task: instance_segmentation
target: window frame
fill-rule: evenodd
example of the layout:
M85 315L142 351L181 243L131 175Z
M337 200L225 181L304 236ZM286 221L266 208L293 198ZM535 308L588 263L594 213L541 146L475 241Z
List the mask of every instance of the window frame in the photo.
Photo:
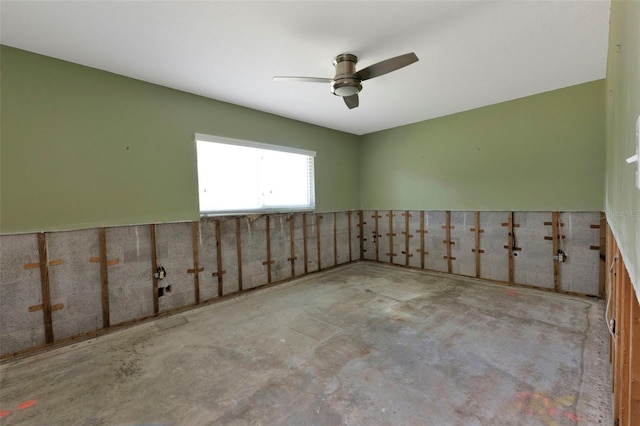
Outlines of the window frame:
M300 212L311 212L315 211L316 204L315 199L315 162L316 152L304 149L286 146L246 140L218 136L199 133L195 133L194 139L196 154L196 166L198 201L198 206L200 217L239 215L266 214ZM203 211L201 207L200 192L200 172L198 169L198 142L207 142L273 151L294 154L304 155L311 158L312 164L311 170L312 180L309 186L310 193L309 194L311 201L310 205L294 205L288 206L266 207L255 209L236 209L212 211Z

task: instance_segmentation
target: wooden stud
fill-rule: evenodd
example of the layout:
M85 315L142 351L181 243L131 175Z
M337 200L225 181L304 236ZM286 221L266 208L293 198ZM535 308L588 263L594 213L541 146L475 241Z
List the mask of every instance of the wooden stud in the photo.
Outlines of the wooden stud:
M393 219L394 215L392 210L389 210L388 214L387 215L389 219L389 233L385 234L389 237L389 252L386 254L390 257L389 262L393 264L393 257L397 255L393 250L393 237L397 235L393 232Z
M289 222L290 227L289 231L290 247L290 256L287 260L291 263L291 277L294 278L295 276L295 262L297 259L295 256L295 214L291 214L287 219Z
M275 262L271 260L271 253L270 230L270 216L266 214L266 252L267 260L262 264L267 266L267 283L271 285L272 279L272 270L271 265Z
M34 305L29 307L28 310L30 312L34 312L39 311L44 309L43 304L37 304L39 305ZM60 303L55 305L51 306L51 311L56 311L60 310L64 308L64 304Z
M619 425L629 425L629 391L630 379L629 374L630 370L629 359L630 352L629 348L630 338L629 334L631 314L630 310L631 284L624 263L619 260L617 277L618 277L620 289L620 309L619 314L616 319L616 333L618 334L619 356L619 381L618 394L616 399L619 407Z
M101 287L101 302L102 310L103 328L108 328L110 325L110 311L109 296L107 255L106 232L104 227L98 228L99 244L99 257L100 265Z
M378 215L378 211L376 209L374 212L375 225L374 230L375 234L374 234L376 254L375 258L378 263L379 260L379 231L378 220L381 216Z
M364 213L362 210L358 211L359 221L358 225L359 233L359 242L360 256L360 260L364 260Z
M421 269L425 269L425 256L427 253L425 250L425 235L428 231L424 229L425 212L420 210L420 223L418 232L420 236L420 246L419 251L421 255Z
M613 277L615 291L613 316L614 320L614 351L613 374L612 382L613 390L613 411L614 421L619 423L621 407L619 395L621 391L621 341L621 330L622 291L621 269L620 254L617 246L616 249Z
M320 214L316 214L316 225L317 247L317 255L318 271L321 271L322 267L321 260L321 239L320 222L323 218L324 217Z
M475 240L475 247L474 251L475 257L475 275L478 279L481 274L481 270L480 253L485 252L480 250L480 232L483 232L480 228L480 214L477 210L474 214L474 229L473 229Z
M303 224L303 250L304 266L304 270L305 276L308 272L308 257L307 236L307 213L303 213L303 218L302 216Z
M608 302L612 308L609 312L609 316L605 319L608 325L614 314L615 303L611 304L611 301L615 302L614 294L615 292L614 269L613 264L615 261L615 239L613 236L611 228L607 225L607 247L606 260L607 264L606 277L606 285L605 289ZM610 352L609 350L610 363L613 363L614 357L613 355L614 351L614 345L613 338L610 334L609 339Z
M219 297L223 296L223 275L226 271L223 270L222 265L222 257L221 236L220 219L216 219L215 222L216 253L217 271L212 274L217 277L218 285L218 295Z
M447 210L445 216L446 226L444 227L446 230L446 240L444 241L446 245L446 249L447 255L444 257L447 259L447 263L448 273L452 273L452 260L454 260L451 255L451 228L452 230L451 221L451 212Z
M513 221L514 212L508 212L508 221L506 225L508 228L508 248L507 246L509 259L508 260L508 279L509 285L514 284L514 260L513 256L514 238L514 229L515 225Z
M192 222L192 234L193 256L193 263L194 287L195 303L200 303L199 273L201 270L199 266L199 222Z
M514 228L520 227L520 224L511 223L511 224L508 222L504 222L506 223L501 223L501 226L505 227L509 227L509 229ZM512 218L513 216L513 212L508 212L512 214ZM512 220L513 222L513 219Z
M113 266L119 264L119 258L114 258L116 259L107 260L106 265L109 266ZM100 263L100 257L93 256L89 258L89 261L92 263Z
M337 266L338 262L337 245L337 227L336 214L337 213L333 212L333 237L334 257L334 266Z
M409 222L410 214L408 210L404 212L405 218L405 228L404 232L405 236L405 266L409 267L409 259L412 255L410 252L410 245L409 240L412 236L411 234L410 236L409 226Z
M545 221L544 224L546 226L553 226L553 222L551 221L552 222L548 221ZM559 226L563 227L566 225L563 223L559 223Z
M238 285L239 291L243 291L243 287L242 264L242 240L240 217L235 218L236 225L235 229L236 233L237 262L238 276Z
M629 399L628 403L629 409L628 420L640 419L640 305L638 302L637 295L629 280L629 285L631 288L631 293L629 301L630 305L630 328L629 332L630 338L630 344L629 363L630 367L629 376ZM629 426L632 426L630 421Z
M40 263L38 262L34 262L32 263L28 263L23 265L24 269L36 269L40 268ZM52 260L48 260L48 266L55 266L59 265L63 263L63 259L56 259Z
M349 262L353 262L352 253L352 211L347 211L348 221L348 238L349 244L348 242L349 248Z
M600 249L599 258L599 298L605 298L606 265L607 239L607 226L606 215L601 212L599 228L599 245Z
M151 266L152 280L153 302L154 314L158 314L159 310L158 282L158 278L155 276L158 267L157 256L156 228L155 223L150 225L149 224L150 233L151 255Z
M559 234L558 230L559 226L559 213L555 210L552 214L552 224L551 222L552 230L552 243L553 256L557 256L559 247ZM553 260L553 268L554 290L559 292L560 288L560 265L558 260Z

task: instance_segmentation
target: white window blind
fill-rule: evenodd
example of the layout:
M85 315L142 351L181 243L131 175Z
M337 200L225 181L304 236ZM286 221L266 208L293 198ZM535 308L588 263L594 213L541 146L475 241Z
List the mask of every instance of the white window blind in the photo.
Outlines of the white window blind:
M309 210L315 208L314 158L316 152L275 145L196 134L198 179L200 210L201 214L219 214L305 210Z

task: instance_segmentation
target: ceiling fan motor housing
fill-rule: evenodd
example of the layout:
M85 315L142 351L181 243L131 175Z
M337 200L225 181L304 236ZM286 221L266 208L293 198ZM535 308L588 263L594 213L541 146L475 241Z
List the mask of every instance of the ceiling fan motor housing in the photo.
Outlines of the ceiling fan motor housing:
M357 56L350 54L341 54L336 57L333 63L336 69L336 73L331 85L331 91L334 95L344 97L351 96L357 94L363 89L359 79L355 75L355 69L357 61Z

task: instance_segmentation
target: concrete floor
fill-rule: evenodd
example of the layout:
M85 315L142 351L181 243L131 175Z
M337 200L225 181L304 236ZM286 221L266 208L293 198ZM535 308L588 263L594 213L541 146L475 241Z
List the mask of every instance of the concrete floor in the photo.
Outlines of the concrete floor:
M370 263L356 263L277 286L24 359L1 365L0 424L69 425L73 424L236 425L252 424L285 425L387 424L412 425L585 425L610 424L610 394L607 334L602 301L557 295L539 291L494 285L457 277L435 274Z

